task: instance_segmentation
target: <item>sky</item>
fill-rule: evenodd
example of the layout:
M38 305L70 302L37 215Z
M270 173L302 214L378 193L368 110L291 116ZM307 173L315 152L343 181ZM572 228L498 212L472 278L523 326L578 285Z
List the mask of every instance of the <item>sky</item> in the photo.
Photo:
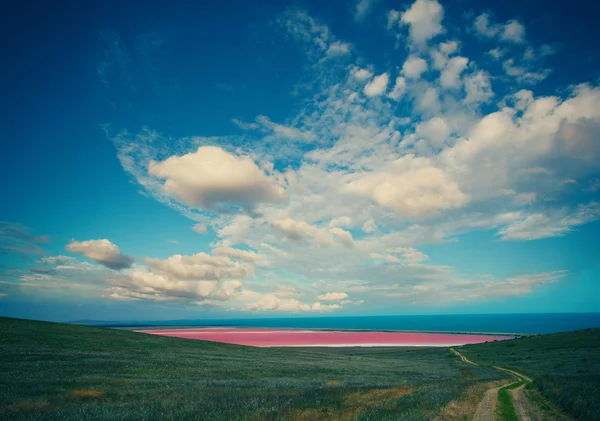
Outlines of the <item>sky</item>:
M51 320L166 320L170 319L358 315L591 312L599 311L600 155L600 29L592 18L600 11L594 1L436 1L341 0L337 1L294 1L146 2L142 8L137 2L13 2L2 15L2 85L0 247L0 315Z

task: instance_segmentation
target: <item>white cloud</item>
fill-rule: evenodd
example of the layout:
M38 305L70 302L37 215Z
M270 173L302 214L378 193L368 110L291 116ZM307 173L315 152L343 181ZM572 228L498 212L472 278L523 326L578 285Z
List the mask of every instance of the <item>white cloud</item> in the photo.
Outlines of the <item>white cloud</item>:
M353 247L354 243L352 235L350 232L343 229L341 228L335 227L330 229L330 232L335 235L336 239L341 242L341 243L347 247Z
M389 80L389 77L387 73L380 74L382 75L374 77L372 81L367 84L364 89L365 95L372 97L381 95L386 91Z
M436 146L440 146L446 141L450 134L451 130L449 126L443 118L438 117L434 117L429 120L425 122L418 124L416 128L416 133L417 135L430 141Z
M192 228L192 230L199 234L206 234L207 232L207 228L204 224L198 223L199 224L195 224Z
M378 0L358 0L355 6L354 11L354 18L358 21L362 21L372 10L374 6Z
M600 205L597 203L591 203L588 205L579 205L575 210L570 212L563 210L547 213L533 213L528 215L522 219L511 224L499 231L498 235L504 240L534 240L551 237L563 236L578 226L600 218Z
M255 302L248 303L244 306L244 310L251 311L272 311L289 312L293 313L314 311L318 312L322 312L334 310L342 308L342 306L338 304L326 305L322 305L321 303L317 302L311 305L301 302L296 299L282 299L272 294L264 294Z
M311 306L311 310L314 311L325 312L340 309L343 307L340 304L336 304L326 305L319 303L321 302L316 302Z
M490 50L485 53L489 55L492 57L497 60L501 59L506 53L506 50L498 47L495 48Z
M351 46L347 43L338 41L334 41L336 42L331 43L328 48L326 52L326 58L332 58L342 56L349 55L351 51Z
M84 255L86 257L111 269L118 270L125 269L131 267L133 263L133 258L121 253L118 247L107 239L101 239L99 240L89 240L81 242L73 240L66 246L66 250Z
M435 87L429 87L418 100L417 108L421 111L432 113L438 113L441 107L440 98L438 92Z
M148 171L151 175L165 180L162 189L187 205L202 209L217 210L221 207L229 205L240 206L246 208L254 206L258 202L279 202L285 197L284 187L258 167L251 158L231 154L218 147L210 146L203 146L198 148L196 152L186 154L182 156L172 156L161 162L150 161Z
M474 26L476 33L484 37L491 38L498 36L501 40L514 43L520 43L524 41L525 37L525 28L521 23L516 20L510 20L503 24L493 22L491 16L485 12L475 17Z
M337 217L336 217L331 220L329 224L330 229L331 228L336 227L345 227L352 226L352 218L348 216L344 215L341 216Z
M515 20L510 20L503 26L502 32L500 36L502 40L514 42L520 42L524 41L525 33L525 28L522 24Z
M360 81L364 81L369 79L373 77L373 73L369 70L367 69L353 68L351 72L351 76L356 79Z
M235 118L231 120L235 125L244 130L255 130L261 127L260 126L260 125L256 123L250 123L244 122L238 119Z
M170 258L138 270L179 282L202 282L202 294L188 285L158 289L141 281L127 283L130 293L155 298L194 296L203 303L228 298L227 305L234 309L296 311L331 311L315 298L330 291L343 291L371 306L450 303L522 295L566 276L564 272L501 277L460 274L461 268L430 264L419 248L462 240L462 235L477 230L495 230L501 239L514 241L563 235L598 217L587 188L600 172L600 148L597 141L600 128L600 89L584 85L546 97L522 89L535 61L509 62L510 78L486 69L489 59L478 64L466 44L459 58L460 42L450 39L430 47L412 40L407 47L409 52L426 60L429 72L412 79L400 76L374 91L380 95L374 99L362 95L368 82L372 90L374 65L363 56L350 64L339 61L322 62L330 46L338 42L328 27L303 13L285 13L287 31L306 51L309 63L303 69L312 91L299 102L297 112L287 117L278 138L268 116L242 137L169 139L146 129L138 136L120 134L119 159L147 193L215 232L213 262L183 263ZM266 183L265 191L281 192L273 199L264 192L245 201L211 202L224 208L221 213L199 211L177 197L166 195L156 177L147 174L147 164L190 153L208 145L218 146L236 159L249 159ZM266 257L270 266L261 266L254 258L236 259L243 251ZM488 20L486 28L499 41L505 27ZM402 55L394 54L385 62L388 69L402 68ZM243 280L244 286L221 292L220 283ZM503 44L503 62L515 48L526 52L529 47ZM310 133L313 141L297 146L297 133ZM389 13L392 28L400 28L401 12ZM489 103L493 97L492 82L497 93L510 92L496 103ZM235 207L252 207L252 213L231 212ZM450 72L462 57L466 67ZM217 257L230 261L222 268L217 266ZM439 69L440 81L425 77L432 74ZM222 176L220 186L230 182L229 176ZM244 280L255 272L255 280Z
M531 83L531 84L539 82L545 79L551 72L547 69L542 69L538 71L530 71L525 67L520 66L516 65L514 59L511 58L506 60L502 63L502 66L508 76L514 77L518 81L524 83Z
M474 27L477 33L483 36L488 37L493 37L497 35L500 30L496 24L491 23L491 19L488 13L482 13L476 17L474 23Z
M392 209L400 215L411 218L417 218L445 209L450 209L464 206L469 200L469 196L461 191L459 185L448 178L444 171L433 166L428 159L405 155L377 172L365 173L356 181L349 184L348 192L370 195L375 202L381 206Z
M482 103L486 102L494 95L489 76L485 71L478 71L465 77L465 90L467 94L465 99L465 103L470 104Z
M260 263L265 264L266 260L265 256L251 251L238 249L229 247L218 247L213 250L213 254L219 256L225 256L235 260L241 260L247 262L256 263Z
M404 95L406 88L406 81L404 77L398 76L400 77L397 77L393 88L391 92L390 92L388 96L392 99L396 101L397 101Z
M419 263L428 259L427 255L411 247L397 247L395 248L387 249L386 252L394 254L401 254L403 259L406 263L415 264Z
M459 88L461 84L460 76L466 67L468 63L468 59L465 57L452 57L448 62L446 66L441 73L440 78L440 83L442 87L449 88Z
M451 55L458 51L459 47L458 41L452 40L442 42L436 47L430 49L430 53L433 63L433 68L440 70L444 69L447 65L448 60Z
M347 294L343 292L330 292L318 296L317 299L323 301L340 301L345 299L348 298L348 294Z
M372 219L367 221L363 224L362 230L366 233L372 233L377 231L377 227L374 221Z
M444 32L444 29L441 24L444 14L442 6L435 0L416 0L406 11L401 14L399 23L409 26L409 34L411 41L417 44L423 44L435 36ZM388 15L388 22L393 21L398 16L398 12L392 10Z
M249 266L231 261L228 257L222 256L212 256L205 253L198 253L192 256L174 255L164 260L152 258L146 258L141 260L155 272L162 273L178 279L191 280L203 280L216 281L226 278L243 278L253 273L252 268Z
M402 72L405 77L413 79L418 79L427 69L427 62L423 59L415 55L410 55L404 63L402 68Z
M296 221L290 218L287 218L283 220L278 220L273 223L273 225L277 230L286 235L286 237L292 240L296 241L305 240L312 234L317 231L317 229L304 221Z
M140 269L136 269L130 273L114 278L108 296L113 299L124 300L143 300L169 302L167 301L201 302L207 300L218 300L222 301L230 299L238 293L242 285L240 281L234 280L219 282L213 280L197 279L180 279L167 272Z
M52 265L68 265L72 264L77 260L72 257L68 256L62 256L58 255L60 256L52 256L40 258L39 257L38 262L45 264Z
M313 137L311 133L302 131L296 128L276 123L272 121L267 117L262 115L258 115L256 120L259 124L270 132L276 137L286 139L294 139L304 141L311 141Z

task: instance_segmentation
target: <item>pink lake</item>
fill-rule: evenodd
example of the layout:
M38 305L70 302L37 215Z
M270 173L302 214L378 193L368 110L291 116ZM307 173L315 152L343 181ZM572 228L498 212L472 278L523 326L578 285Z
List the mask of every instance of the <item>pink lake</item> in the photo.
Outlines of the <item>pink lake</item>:
M512 336L476 334L430 333L421 332L343 331L292 329L202 328L184 328L182 329L172 329L138 330L144 333L165 336L201 340L259 347L307 347L311 346L344 347L356 346L365 347L392 346L454 346L498 340L512 339Z

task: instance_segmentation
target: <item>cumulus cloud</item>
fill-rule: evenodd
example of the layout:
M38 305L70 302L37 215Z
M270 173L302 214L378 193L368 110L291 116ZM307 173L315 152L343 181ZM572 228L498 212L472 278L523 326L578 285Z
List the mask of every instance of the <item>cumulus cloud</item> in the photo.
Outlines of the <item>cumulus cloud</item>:
M492 89L489 75L484 71L478 71L465 78L465 89L466 93L465 102L467 104L474 104L486 102L494 95Z
M73 240L67 245L65 249L72 252L84 255L85 257L111 269L116 270L126 269L132 266L134 259L130 256L122 254L118 247L107 239L102 239L98 240L89 240L81 242Z
M189 303L218 305L219 302L228 301L239 295L242 289L242 281L246 278L254 275L254 267L252 263L261 262L260 258L256 253L229 248L219 248L214 250L214 256L203 252L189 256L176 254L165 259L145 258L140 260L146 266L136 266L121 275L112 278L110 282L109 296L114 299L129 300L145 300L171 302L184 302Z
M261 296L257 301L249 303L244 306L244 310L251 311L274 311L294 313L303 312L308 312L312 311L317 312L323 312L330 311L342 308L341 304L324 305L319 302L316 302L312 305L298 301L297 299L289 298L280 298L272 294L266 294Z
M366 233L372 233L377 231L377 227L374 221L372 219L367 221L363 224L362 230Z
M551 72L547 69L542 69L538 71L533 71L529 70L525 67L516 65L514 59L511 58L506 60L502 63L502 66L505 71L507 75L513 77L520 82L527 83L531 84L539 82L545 79Z
M397 77L393 88L391 92L390 92L388 96L392 99L396 101L400 100L400 99L404 94L406 90L406 81L404 77L398 76L400 77Z
M347 247L352 247L354 244L353 238L351 233L350 232L343 229L341 228L335 227L330 229L331 233L335 235L335 238Z
M433 264L420 249L462 240L462 236L477 230L495 231L502 240L521 241L560 236L599 218L591 182L599 177L600 92L596 86L582 85L560 91L554 96L538 96L530 86L542 76L534 57L540 52L527 45L511 45L526 35L511 21L496 24L488 15L475 19L480 37L502 42L496 53L499 62L468 56L470 39L437 41L434 37L442 33L443 10L436 1L418 1L405 11L391 11L388 15L390 29L397 33L408 29L409 60L396 53L388 55L393 73L383 73L355 48L341 60L323 61L330 50L344 45L325 24L298 9L288 9L278 22L302 49L309 64L303 68L311 90L282 125L265 116L251 123L243 137L168 139L146 129L140 136L153 142L118 142L121 163L150 194L216 234L213 254L142 260L134 280L122 275L121 286L133 297L192 297L200 301L228 299L230 308L257 311L331 311L349 299L327 305L320 297L331 291L343 291L367 305L427 304L432 305L523 295L569 276L565 271L522 274L516 266L512 276L464 275L459 268ZM220 151L218 171L207 171L199 152L208 147ZM180 160L162 176L147 171L149 164L162 165L172 159ZM282 274L295 279L282 288ZM256 272L256 280L236 285ZM299 137L310 132L310 144ZM180 158L190 156L189 169ZM517 49L523 56L510 56ZM172 179L172 191L165 190Z
M444 14L442 6L435 0L416 0L407 10L402 13L393 10L388 13L388 27L392 27L395 25L407 25L409 28L409 34L411 41L417 44L423 44L435 36L445 32L441 24Z
M506 41L517 42L523 42L525 35L525 28L522 24L515 20L509 20L504 26L502 30L500 35L501 39Z
M386 91L389 80L389 77L387 73L384 73L378 76L377 76L370 82L364 87L364 92L368 97L372 97L382 95Z
M169 276L167 272L157 273L150 270L138 269L126 275L113 279L109 295L110 298L124 300L144 300L168 302L173 301L185 301L228 300L238 292L242 285L240 281L236 280L225 281L220 283L208 280L183 280Z
M440 85L446 88L459 88L461 85L461 74L465 69L468 63L468 59L466 57L462 57L454 57L449 60L446 66L441 73L440 78Z
M325 230L318 228L304 221L297 221L290 218L285 218L287 219L274 221L273 225L275 229L284 235L288 239L294 241L302 241L313 240L320 246L328 245L332 243L332 238Z
M462 191L457 183L448 178L444 171L433 166L430 160L423 158L417 158L411 155L407 155L391 163L379 171L364 174L360 179L349 184L347 190L351 192L370 195L377 204L392 209L402 216L413 218L418 218L445 209L450 209L464 206L469 200L469 196Z
M330 227L340 227L351 226L352 224L352 218L348 216L345 215L341 215L343 216L336 217L331 220L329 224Z
M419 136L429 140L438 146L440 145L447 139L451 132L451 129L444 119L439 117L433 117L433 118L425 122L418 124L416 128L416 134Z
M362 68L353 68L351 72L351 76L359 81L364 81L369 79L372 78L373 74L370 70Z
M410 55L406 60L403 65L402 70L403 75L408 78L415 79L420 78L423 73L427 70L427 62L422 58L415 55Z
M347 43L338 41L334 41L336 42L331 43L328 48L326 52L326 58L331 58L348 55L351 51L351 46Z
M156 272L179 279L188 280L198 280L217 281L226 278L244 278L253 273L251 267L240 263L232 262L227 256L212 256L202 252L191 256L181 255L177 254L165 259L146 258L141 261L155 272Z
M162 189L184 203L197 208L213 210L223 206L230 205L245 207L251 207L258 202L279 202L286 196L284 187L258 167L251 158L232 154L218 147L208 146L201 146L195 152L179 156L172 156L161 162L151 161L148 167L148 172L152 175L165 180Z
M406 263L419 263L423 261L428 259L427 255L411 247L398 247L396 248L387 249L386 252L394 254L400 254Z
M518 43L523 42L525 37L525 28L521 23L514 19L510 20L503 24L493 22L492 17L487 13L482 13L476 17L473 25L476 33L483 37L492 38L498 36L501 40L509 42Z
M343 292L331 292L317 296L318 300L325 301L340 301L345 299L348 298L348 294L347 294Z

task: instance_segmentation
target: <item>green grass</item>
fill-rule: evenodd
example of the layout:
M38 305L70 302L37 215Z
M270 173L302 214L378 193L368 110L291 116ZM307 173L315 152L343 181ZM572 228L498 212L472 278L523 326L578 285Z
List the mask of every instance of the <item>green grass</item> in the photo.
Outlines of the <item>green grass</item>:
M433 420L441 409L462 396L466 390L478 384L505 378L492 368L467 366L443 348L421 349L288 349L256 348L148 335L129 331L0 318L0 419L55 420L145 419L262 420L315 420L324 419L389 420Z
M513 340L463 346L460 350L464 355L476 362L484 364L492 364L516 370L533 378L532 387L538 390L547 399L556 404L567 414L576 419L595 421L600 420L600 329L588 329L583 331L569 332L525 337Z
M510 390L517 388L525 383L523 380L521 380L510 385L500 388L498 394L498 402L497 413L501 420L506 421L518 421L515 408L511 397Z

